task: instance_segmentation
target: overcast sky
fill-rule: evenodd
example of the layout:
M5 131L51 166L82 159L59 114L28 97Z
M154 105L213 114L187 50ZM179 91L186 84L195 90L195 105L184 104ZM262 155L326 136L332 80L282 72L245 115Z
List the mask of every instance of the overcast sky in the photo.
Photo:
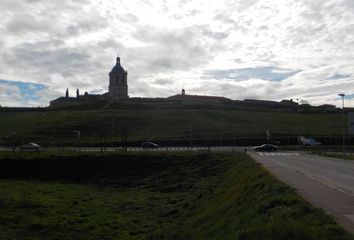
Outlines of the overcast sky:
M112 68L119 52L122 64L128 72L129 95L133 97L164 97L176 94L185 88L187 94L223 96L241 100L247 98L272 100L293 99L305 100L314 105L327 104L341 105L338 93L346 93L345 105L354 107L354 0L221 0L215 1L193 0L37 0L0 0L0 106L45 106L53 99L64 95L66 87L73 96L77 87L81 92L104 93L108 87L108 73Z

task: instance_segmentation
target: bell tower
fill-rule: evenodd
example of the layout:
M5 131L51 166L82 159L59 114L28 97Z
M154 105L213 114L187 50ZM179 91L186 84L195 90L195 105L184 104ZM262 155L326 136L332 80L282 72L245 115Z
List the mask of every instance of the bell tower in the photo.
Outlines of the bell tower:
M109 74L109 94L111 98L118 99L124 99L129 97L128 94L128 87L127 80L128 72L123 68L121 64L120 58L119 55L116 59L116 65L114 66Z

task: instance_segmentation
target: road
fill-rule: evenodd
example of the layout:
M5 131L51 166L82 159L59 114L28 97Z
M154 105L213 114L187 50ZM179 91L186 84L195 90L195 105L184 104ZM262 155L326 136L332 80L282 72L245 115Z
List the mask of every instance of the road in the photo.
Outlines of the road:
M129 152L135 152L148 151L157 152L176 151L187 151L202 152L209 151L216 152L214 151L221 152L244 151L245 148L248 150L252 148L250 147L241 147L221 146L211 146L210 148L206 147L160 147L156 149L144 149L140 147L128 147L127 150ZM80 148L80 151L87 152L94 152L101 151L99 147L94 148L92 147L90 148ZM111 148L109 147L105 149L109 152L112 151L120 151L123 149L119 147L115 148ZM105 150L104 148L102 149Z
M242 147L220 146L211 146L210 148L206 147L166 147L162 146L157 149L143 149L140 147L127 147L127 152L135 152L148 151L152 152L185 151L204 152L209 151L216 152L214 151L228 152L237 151L237 152L253 149L252 147ZM70 147L67 146L63 147L55 147L41 148L41 151L69 151L90 152L120 152L124 149L121 147ZM7 147L0 147L0 151L8 152L13 150ZM18 147L15 151L20 151Z
M317 156L304 153L286 152L267 153L250 151L249 155L264 166L268 171L290 186L296 189L298 193L315 206L323 209L328 213L336 218L338 222L344 226L349 231L354 234L354 161L337 159Z

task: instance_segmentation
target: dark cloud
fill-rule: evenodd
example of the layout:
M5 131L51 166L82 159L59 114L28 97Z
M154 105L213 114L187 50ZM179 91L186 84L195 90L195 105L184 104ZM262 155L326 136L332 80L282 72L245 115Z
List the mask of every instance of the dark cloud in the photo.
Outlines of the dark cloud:
M154 84L159 85L169 85L173 83L173 80L169 79L155 79L154 82Z
M246 1L240 1L238 7L238 11L240 11L241 12L246 10L257 3L260 0L248 0Z
M6 27L8 32L20 34L31 34L35 32L39 32L45 34L49 37L56 35L62 37L66 37L65 33L72 34L80 31L81 32L92 31L96 28L105 26L104 18L102 18L98 15L85 14L82 10L82 8L90 3L90 0L76 0L78 1L65 0L58 2L38 0L17 0L12 3L5 0L5 3L1 3L7 5L7 10L11 17L7 22ZM77 16L77 19L82 19L76 23L71 21L72 16Z
M231 18L231 14L228 13L223 11L224 12L218 12L213 16L213 20L218 21L224 24L231 25L233 27L239 27L239 26L237 22L238 21L236 21Z
M24 15L17 15L13 16L12 20L7 24L7 30L11 33L32 32L45 32L52 27L50 23L33 15L26 14Z
M118 14L118 19L119 19L123 22L131 24L132 23L136 23L140 20L139 19L136 15L129 13L125 13L127 14L121 14L123 15Z
M72 36L73 35L78 35L90 32L94 32L100 30L101 30L107 27L107 20L103 18L99 19L96 19L99 21L91 21L85 20L87 21L81 21L74 24L70 25L66 28L68 34Z
M272 81L281 81L294 75L300 72L299 70L282 69L271 67L260 67L256 68L233 69L225 70L211 70L205 71L205 75L204 78L211 79L227 79L238 80L242 81L252 79L260 79Z
M216 32L212 31L209 29L204 29L203 32L204 35L210 38L217 40L221 40L226 38L230 35L226 32Z
M2 56L8 64L8 65L12 65L16 64L19 68L20 66L24 69L28 68L37 69L48 72L52 73L59 72L70 75L74 74L83 69L85 69L85 65L89 62L90 58L87 52L81 50L76 48L48 49L34 48L30 48L31 44L24 44L12 49L13 50L9 53Z
M185 71L206 63L210 60L215 52L213 53L208 50L213 46L202 40L205 38L203 26L196 26L172 31L167 29L163 31L158 31L153 27L150 26L139 29L133 36L138 40L145 43L148 46L137 48L124 48L124 53L128 58L131 65L139 69L143 69L146 74L181 70ZM219 50L223 49L220 45Z

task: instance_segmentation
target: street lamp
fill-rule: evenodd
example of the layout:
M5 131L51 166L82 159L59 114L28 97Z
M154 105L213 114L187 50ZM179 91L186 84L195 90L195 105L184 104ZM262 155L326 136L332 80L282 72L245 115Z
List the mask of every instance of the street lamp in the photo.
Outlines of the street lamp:
M344 104L344 100L345 94L343 93L337 95L340 96L342 99L342 111L343 117L342 115L343 120L341 121L343 121L342 132L342 146L343 156L345 153L345 119Z
M193 131L192 129L189 129L189 146L188 151L190 147L192 150L192 145Z

